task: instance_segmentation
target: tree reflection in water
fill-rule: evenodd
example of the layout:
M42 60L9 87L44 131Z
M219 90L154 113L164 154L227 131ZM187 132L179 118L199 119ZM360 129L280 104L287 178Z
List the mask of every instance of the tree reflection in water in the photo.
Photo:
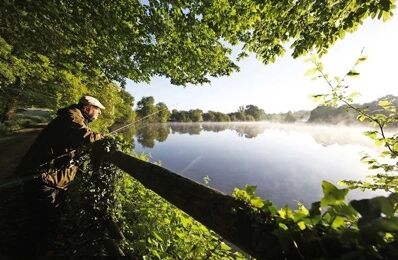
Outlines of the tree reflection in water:
M194 135L199 135L202 129L201 126L201 124L197 123L171 123L169 124L173 134L176 133Z
M312 136L316 142L326 146L333 144L346 144L359 143L368 147L371 143L358 133L365 130L361 128L349 127L321 126L317 126L302 124L278 124L256 123L221 123L204 122L200 123L165 123L139 124L125 132L125 137L132 140L134 135L136 140L144 147L151 148L155 147L155 140L162 142L166 140L170 134L179 134L200 135L202 131L216 133L228 130L236 132L238 136L250 139L254 138L268 130L273 129L286 132L302 132ZM339 132L345 133L340 135Z
M130 131L130 134L135 132L135 138L143 147L152 148L155 146L155 139L159 142L165 141L170 133L174 134L178 133L179 134L200 135L201 131L214 132L219 132L224 131L228 129L234 131L241 137L250 138L254 138L260 134L263 133L266 127L261 125L254 127L252 125L232 123L179 123L159 124L156 123L152 124L141 124L136 126L135 129Z
M164 124L141 124L136 126L136 133L135 137L138 142L144 147L151 148L153 148L155 144L155 140L159 141L157 142L162 142L166 140L170 132L170 128L168 124L166 123L162 123Z

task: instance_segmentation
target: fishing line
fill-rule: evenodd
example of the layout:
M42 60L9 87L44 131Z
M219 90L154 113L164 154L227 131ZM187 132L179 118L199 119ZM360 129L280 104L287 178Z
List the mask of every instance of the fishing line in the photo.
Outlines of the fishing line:
M167 110L168 110L168 108L164 108L164 109L159 110L142 118L126 125L119 128L111 132L104 135L104 137L106 137L110 136L115 133L123 129L127 128L152 116L162 111ZM78 148L65 153L60 155L38 166L41 167L42 167L56 160L67 156L72 155L80 149L82 148ZM173 106L177 104L179 104L178 103L171 105Z
M105 135L106 136L112 135L113 134L119 131L132 125L144 120L145 119L158 113L165 110L166 110L170 109L166 107L167 108L164 108L155 112L144 117L140 119L128 124L117 129ZM172 105L173 106L174 106L178 104L179 104L179 102Z

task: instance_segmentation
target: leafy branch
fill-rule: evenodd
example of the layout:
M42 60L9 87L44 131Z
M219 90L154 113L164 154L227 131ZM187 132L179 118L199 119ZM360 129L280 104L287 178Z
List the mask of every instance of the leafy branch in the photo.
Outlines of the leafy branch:
M383 145L387 149L381 153L381 157L389 159L393 161L398 155L398 135L387 136L386 131L386 126L397 125L398 121L397 106L396 101L387 99L379 100L378 104L380 109L371 112L366 109L356 107L353 103L355 97L360 94L356 92L348 93L349 86L345 84L346 79L350 77L357 77L361 74L357 70L357 66L368 59L363 53L363 48L361 53L349 70L342 78L336 77L330 79L329 75L324 71L324 67L318 56L313 56L308 60L313 63L314 67L308 70L306 75L310 76L315 75L314 79L323 79L332 92L325 94L312 95L314 99L321 104L327 106L336 106L341 102L349 109L357 113L357 119L361 122L367 121L377 128L377 131L367 131L363 133L376 142L376 145ZM398 171L398 163L380 163L378 159L373 158L366 154L361 160L368 164L370 169L382 169L386 172L369 178L373 180L373 184L357 181L343 181L352 188L373 189L381 189L395 191L396 189L393 185L385 181L386 176L385 173L390 172ZM387 179L395 178L398 176L391 176Z

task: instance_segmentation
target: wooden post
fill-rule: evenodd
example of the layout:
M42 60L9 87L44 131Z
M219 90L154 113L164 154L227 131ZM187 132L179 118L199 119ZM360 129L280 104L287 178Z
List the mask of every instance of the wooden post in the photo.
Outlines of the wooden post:
M259 213L255 214L246 204L220 192L183 177L164 168L138 159L118 151L108 154L104 159L112 163L139 181L147 188L155 192L218 234L244 251L253 256L260 259L269 258L276 259L280 258L283 254L277 239L272 233L274 226L265 223L266 216ZM272 250L267 250L267 248L272 248Z

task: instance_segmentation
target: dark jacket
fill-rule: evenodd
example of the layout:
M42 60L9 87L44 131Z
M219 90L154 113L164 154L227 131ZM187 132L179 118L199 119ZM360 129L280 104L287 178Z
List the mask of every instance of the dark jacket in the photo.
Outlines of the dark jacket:
M69 153L87 144L95 141L101 138L101 135L90 130L87 125L87 121L83 115L79 105L74 105L58 110L57 117L50 122L42 131L25 156L18 170L19 175L41 174L43 182L50 186L65 189L67 186L75 177L78 167L72 163L76 156L76 152ZM60 158L56 157L63 156Z

